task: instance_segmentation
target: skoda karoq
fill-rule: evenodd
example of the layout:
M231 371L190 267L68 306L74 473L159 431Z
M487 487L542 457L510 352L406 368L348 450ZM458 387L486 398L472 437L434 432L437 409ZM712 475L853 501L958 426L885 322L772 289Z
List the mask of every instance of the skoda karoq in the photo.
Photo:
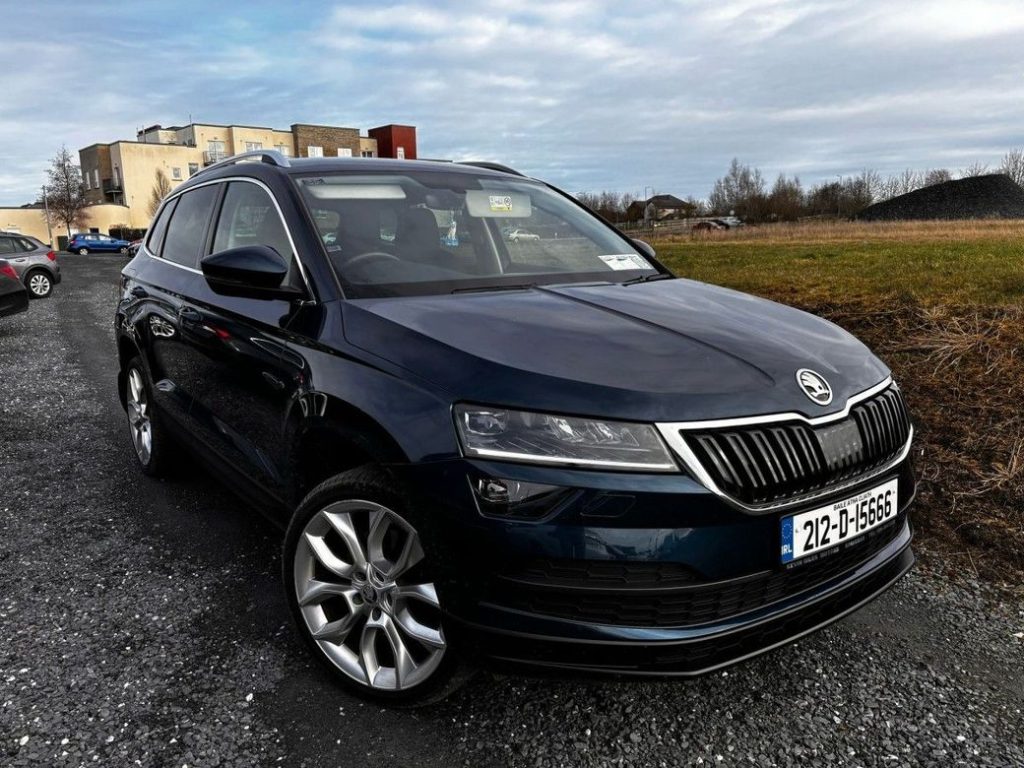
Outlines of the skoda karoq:
M913 564L907 511L916 490L909 458L913 429L900 391L886 366L855 338L829 322L776 303L671 275L647 245L624 235L555 188L497 165L363 159L290 159L268 152L231 159L194 175L164 201L137 256L125 267L116 317L121 393L138 462L146 474L163 474L183 448L196 453L255 506L286 526L282 577L295 624L314 655L349 688L378 700L439 696L461 661L487 659L594 673L685 676L714 670L791 641L854 610L893 585ZM537 236L510 240L510 228Z

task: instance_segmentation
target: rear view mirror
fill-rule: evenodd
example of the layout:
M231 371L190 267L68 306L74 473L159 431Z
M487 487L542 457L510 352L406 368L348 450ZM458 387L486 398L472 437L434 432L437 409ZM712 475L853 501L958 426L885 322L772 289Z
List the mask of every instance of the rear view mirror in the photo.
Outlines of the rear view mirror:
M303 297L303 291L283 284L290 270L285 259L274 249L263 245L251 245L221 251L204 257L201 261L201 269L212 290L218 294L258 299L274 299L295 300Z

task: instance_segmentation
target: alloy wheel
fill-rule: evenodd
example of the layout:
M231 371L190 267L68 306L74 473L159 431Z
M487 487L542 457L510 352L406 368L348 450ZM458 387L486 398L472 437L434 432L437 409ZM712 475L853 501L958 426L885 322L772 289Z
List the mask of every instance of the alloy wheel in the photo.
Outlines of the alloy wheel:
M133 444L141 463L147 466L152 454L152 424L149 409L148 397L141 373L138 368L133 367L128 371L126 405Z
M30 277L28 286L33 295L39 297L43 297L49 294L51 286L51 280L45 275L37 272Z
M305 627L328 660L353 681L377 691L405 691L427 680L439 667L446 649L438 596L434 585L412 577L425 556L417 532L407 521L390 509L370 501L351 500L332 503L315 514L306 524L297 543L294 565L294 588Z
M78 249L78 253L83 256L88 255L89 252L87 248L83 247Z

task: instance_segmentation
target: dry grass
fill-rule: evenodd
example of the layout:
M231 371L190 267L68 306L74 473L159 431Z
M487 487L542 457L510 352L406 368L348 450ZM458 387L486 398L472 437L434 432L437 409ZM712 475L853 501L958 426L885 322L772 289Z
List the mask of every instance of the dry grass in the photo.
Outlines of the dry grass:
M819 303L862 301L875 304L880 298L895 305L910 301L926 306L947 304L1004 305L1024 303L1024 221L989 220L968 222L914 222L892 223L824 222L764 226L672 238L655 243L660 258L680 275L732 287L792 303Z
M865 222L841 220L819 220L743 227L739 229L672 234L665 236L655 233L659 242L755 242L769 244L798 243L802 245L866 242L903 242L916 244L934 242L991 240L996 241L1024 241L1024 220L991 220L880 222Z

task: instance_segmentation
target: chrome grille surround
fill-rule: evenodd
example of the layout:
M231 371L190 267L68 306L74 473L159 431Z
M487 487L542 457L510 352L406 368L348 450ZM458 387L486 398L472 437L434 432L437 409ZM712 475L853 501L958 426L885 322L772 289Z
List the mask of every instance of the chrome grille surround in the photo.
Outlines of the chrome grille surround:
M849 399L841 411L812 419L798 413L781 413L719 420L659 423L658 430L692 476L729 504L746 512L763 513L787 508L828 496L889 472L908 457L914 431L897 386L890 377ZM823 445L821 435L831 425L836 425L833 431L842 441L856 432L860 442Z

